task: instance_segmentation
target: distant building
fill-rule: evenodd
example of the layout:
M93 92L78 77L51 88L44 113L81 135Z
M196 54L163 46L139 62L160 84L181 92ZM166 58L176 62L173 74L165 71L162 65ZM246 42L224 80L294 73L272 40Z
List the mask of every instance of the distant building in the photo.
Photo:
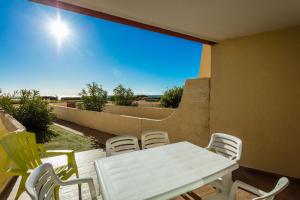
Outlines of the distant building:
M44 100L58 100L58 97L56 96L42 96L40 97Z

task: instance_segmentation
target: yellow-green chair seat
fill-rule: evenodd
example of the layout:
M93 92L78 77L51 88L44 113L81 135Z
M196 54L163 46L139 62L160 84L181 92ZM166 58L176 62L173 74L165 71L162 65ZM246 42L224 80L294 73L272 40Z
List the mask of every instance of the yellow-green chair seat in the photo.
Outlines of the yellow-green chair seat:
M0 171L12 176L22 176L21 181L15 199L18 199L21 194L25 191L25 183L31 171L42 163L41 157L45 156L49 156L66 155L68 160L68 164L66 165L55 168L55 172L61 180L66 180L74 174L79 177L75 158L73 150L45 150L44 145L36 143L35 134L27 132L23 132L21 133L10 133L4 136L0 140L0 148L6 155L0 158ZM58 200L58 188L56 194L56 199Z

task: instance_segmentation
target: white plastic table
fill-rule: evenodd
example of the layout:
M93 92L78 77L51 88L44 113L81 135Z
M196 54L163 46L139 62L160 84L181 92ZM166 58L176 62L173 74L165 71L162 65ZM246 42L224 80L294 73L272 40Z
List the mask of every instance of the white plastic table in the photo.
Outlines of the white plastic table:
M231 172L238 168L238 164L234 161L228 159L188 142L180 142L172 144L154 148L127 153L104 158L95 161L95 166L100 186L100 190L105 200L131 200L154 199L167 199L178 196L209 183L221 177L227 176L231 180Z

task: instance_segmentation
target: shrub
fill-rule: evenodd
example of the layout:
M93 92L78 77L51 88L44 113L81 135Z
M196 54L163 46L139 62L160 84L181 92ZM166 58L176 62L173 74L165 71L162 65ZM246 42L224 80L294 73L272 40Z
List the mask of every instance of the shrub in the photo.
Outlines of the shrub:
M183 87L173 87L173 88L166 90L162 96L161 97L161 101L160 99L161 106L166 107L177 108L179 105L182 97L183 91Z
M12 97L15 95L0 96L0 102L7 102L6 106L1 105L2 108L16 119L26 127L27 131L35 133L36 137L38 143L43 143L48 141L52 135L51 132L48 132L48 126L51 124L55 117L54 113L52 112L52 108L48 107L48 102L42 99L38 91L34 90L20 90L20 92L15 92L15 94L20 96L19 104L16 106L10 106L10 102L13 102Z
M19 94L20 94L20 104L16 110L15 114L15 118L24 125L29 132L34 132L38 143L42 143L46 142L50 139L51 133L47 131L50 124L51 124L55 117L51 107L48 107L48 102L42 99L38 91L34 90L21 90Z
M128 106L132 105L133 102L135 98L134 95L134 91L133 93L132 89L128 88L127 89L125 88L120 84L113 90L114 96L114 103L117 105L121 105Z
M159 102L160 100L161 99L153 98L148 98L144 100L147 102Z
M83 102L80 105L79 103L79 108L87 110L96 111L101 112L104 108L107 101L107 91L103 90L101 85L96 84L98 83L92 82L91 84L87 84L87 89L82 89L81 93L78 94L81 96Z
M108 96L108 100L110 101L114 101L114 96Z
M14 104L13 95L8 94L4 93L6 94L3 94L0 88L0 109L2 109L7 113L11 115L14 115L14 111L15 111L13 104Z
M61 101L81 101L82 100L81 97L63 97L62 96Z

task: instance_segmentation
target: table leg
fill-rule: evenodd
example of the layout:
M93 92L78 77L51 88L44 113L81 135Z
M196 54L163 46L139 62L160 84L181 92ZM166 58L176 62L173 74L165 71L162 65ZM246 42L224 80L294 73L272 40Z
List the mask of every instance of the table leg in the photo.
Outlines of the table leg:
M230 173L228 174L223 177L222 178L222 182L224 186L224 194L228 194L229 195L233 182L232 179L232 173Z

